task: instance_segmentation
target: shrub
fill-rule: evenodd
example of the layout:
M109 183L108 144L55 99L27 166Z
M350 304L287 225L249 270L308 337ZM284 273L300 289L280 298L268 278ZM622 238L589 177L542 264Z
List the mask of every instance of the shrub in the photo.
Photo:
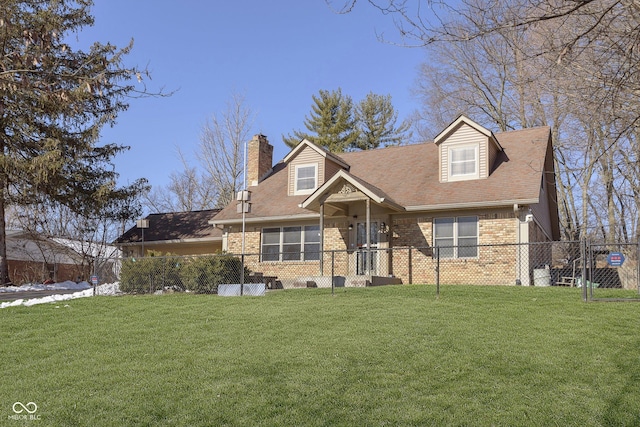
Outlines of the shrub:
M242 264L240 259L230 255L222 254L218 255L192 258L186 262L180 271L182 282L187 290L199 293L217 293L217 288L219 284L234 283L240 283ZM249 271L245 266L245 279L248 277Z
M131 258L123 261L120 277L120 289L126 293L152 293L157 290L161 290L167 287L184 290L179 270L183 267L178 258L169 256L165 257L160 257L152 255L140 258Z

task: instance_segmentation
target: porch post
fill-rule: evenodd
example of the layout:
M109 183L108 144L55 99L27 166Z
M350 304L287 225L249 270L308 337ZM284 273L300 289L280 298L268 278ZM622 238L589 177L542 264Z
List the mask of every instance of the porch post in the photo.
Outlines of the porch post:
M323 276L324 274L324 202L320 202L320 221L319 225L320 233L320 244L319 263L320 275Z
M366 243L365 259L366 267L366 272L368 276L371 272L371 257L370 246L371 242L370 211L370 199L367 197L366 202Z

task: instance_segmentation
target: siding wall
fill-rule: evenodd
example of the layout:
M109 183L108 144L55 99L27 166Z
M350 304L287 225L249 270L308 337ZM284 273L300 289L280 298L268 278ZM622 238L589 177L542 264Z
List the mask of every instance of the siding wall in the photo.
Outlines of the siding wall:
M289 178L288 183L288 194L293 195L295 191L295 169L296 165L309 164L318 164L318 184L324 182L325 172L325 158L319 154L314 150L306 146L296 157L292 159L288 166L288 174Z
M546 192L548 187L545 180L543 184L540 189L539 199L539 203L530 206L531 211L539 225L546 235L550 237L552 236L551 223L550 213L550 209Z
M328 180L339 171L345 168L329 160L325 160L325 167L324 180L321 180L319 186L323 183Z
M290 162L288 166L288 194L293 195L295 191L295 169L296 165L311 164L318 164L318 187L328 180L340 170L344 168L333 161L327 159L309 147L306 147L294 158Z
M498 154L499 153L498 148L495 144L488 141L487 140L488 150L488 164L487 177L490 175L495 165Z
M441 143L439 148L440 154L440 178L441 182L448 182L448 149L453 146L463 144L478 144L479 148L478 152L479 160L479 175L480 179L488 177L489 171L489 157L488 138L474 129L470 126L466 124L462 124L454 131Z

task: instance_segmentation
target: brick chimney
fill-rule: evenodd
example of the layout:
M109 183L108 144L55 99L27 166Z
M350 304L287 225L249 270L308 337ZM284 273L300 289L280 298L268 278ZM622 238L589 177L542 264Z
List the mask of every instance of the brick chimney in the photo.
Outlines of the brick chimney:
M248 146L247 165L247 176L248 186L255 186L272 171L273 146L269 144L266 136L259 134L253 137Z

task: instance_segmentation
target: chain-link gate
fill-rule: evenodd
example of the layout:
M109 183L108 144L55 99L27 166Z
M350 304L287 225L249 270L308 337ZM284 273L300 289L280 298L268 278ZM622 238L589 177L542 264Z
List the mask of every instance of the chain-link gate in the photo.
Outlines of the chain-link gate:
M636 243L617 243L613 244L587 244L585 249L586 261L583 267L583 274L585 278L583 291L586 299L594 301L640 301L640 267L638 262L640 251L640 245Z

